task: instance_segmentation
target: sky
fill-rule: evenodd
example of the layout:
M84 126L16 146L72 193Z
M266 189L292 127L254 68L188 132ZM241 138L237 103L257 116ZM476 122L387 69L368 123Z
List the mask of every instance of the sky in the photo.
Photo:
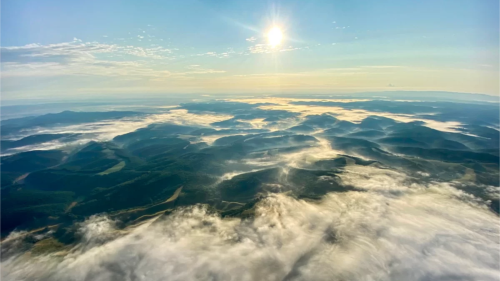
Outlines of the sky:
M1 10L1 87L3 100L38 98L78 98L108 96L131 97L192 93L213 95L218 94L348 93L374 91L445 91L499 95L499 0L357 0L277 1L243 0L124 1L3 0ZM269 43L268 32L278 27L283 37L280 43L274 46Z

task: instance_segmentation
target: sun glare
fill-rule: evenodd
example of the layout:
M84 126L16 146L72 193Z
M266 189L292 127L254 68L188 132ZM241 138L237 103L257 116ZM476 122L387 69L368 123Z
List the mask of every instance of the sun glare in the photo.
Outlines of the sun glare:
M269 44L273 47L274 47L280 44L283 36L281 31L280 28L276 27L273 27L268 33L268 38Z

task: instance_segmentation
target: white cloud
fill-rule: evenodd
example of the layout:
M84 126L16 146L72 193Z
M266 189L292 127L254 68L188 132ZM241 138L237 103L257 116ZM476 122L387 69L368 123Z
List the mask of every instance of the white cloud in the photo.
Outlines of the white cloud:
M241 281L260 280L497 280L500 273L498 218L484 207L456 197L452 187L436 192L441 187L432 185L415 188L404 183L404 175L384 175L386 171L368 168L362 174L347 171L341 176L344 180L349 177L356 186L368 191L362 192L331 193L319 202L300 201L281 194L267 197L257 205L255 220L223 219L198 206L182 209L163 219L154 219L126 232L122 236L103 244L85 242L102 235L112 237L117 234L113 228L98 226L105 220L93 218L85 223L87 229L101 229L95 233L89 230L90 236L70 251L35 258L27 255L2 260L2 277L11 280L233 280L235 275ZM399 195L386 194L384 185L400 191Z
M1 48L2 60L3 76L7 77L12 76L49 76L72 75L101 75L108 76L119 75L165 77L169 72L164 70L152 69L151 63L146 60L167 60L172 58L171 54L173 50L160 47L145 48L132 46L122 46L111 44L105 44L97 42L83 42L79 39L75 38L70 42L46 45L32 44L22 46ZM143 58L144 60L139 60L136 58Z
M246 41L251 42L253 42L257 40L257 38L252 36L252 37L246 39Z
M288 46L284 46L278 47L280 46L274 46L274 47L268 44L255 44L255 45L248 47L248 53L252 54L269 53L285 52L290 51L300 50L303 48L298 47Z
M194 75L214 74L219 74L227 72L223 70L210 69L204 68L199 65L190 65L186 67L187 71L181 71L173 73L172 72L172 76L177 77L182 77Z
M286 52L290 51L301 50L302 48L290 46L289 47L280 49L279 51L282 52Z
M226 120L232 118L232 115L218 114L194 114L182 109L171 109L169 112L160 114L151 114L143 116L133 117L128 117L117 120L104 120L99 122L87 123L75 125L28 129L24 130L17 135L11 135L10 139L19 139L29 136L39 134L83 134L77 141L69 142L63 142L55 141L35 145L25 146L9 151L5 155L19 152L35 150L64 149L66 148L70 149L76 146L84 144L90 141L108 141L119 135L126 134L155 123L171 123L181 125L208 127L212 123Z
M225 52L216 52L212 51L198 54L190 55L192 57L203 57L205 56L219 58L227 58L231 56L231 55L238 54L232 48L228 48ZM240 52L239 54L241 54Z
M271 51L271 49L268 45L264 44L257 44L255 45L248 48L248 49L250 53L266 53Z
M446 122L442 122L418 117L418 116L406 114L396 114L385 112L376 112L358 109L346 109L339 106L303 105L291 104L291 102L298 101L303 101L326 102L330 101L341 102L366 101L368 100L334 99L310 99L288 98L271 98L247 99L226 99L229 101L235 101L251 103L270 103L266 105L259 106L260 109L271 110L284 110L294 112L301 113L303 117L310 115L328 113L335 113L335 117L339 119L354 122L360 122L368 116L380 116L389 118L401 122L406 122L421 121L425 123L424 125L431 128L442 131L461 133L461 132L455 129L463 124L453 121ZM397 68L397 66L371 66L368 68ZM331 69L329 71L344 71L347 69ZM352 72L366 67L360 67L362 68L351 69ZM293 75L298 75L300 74L294 73Z
M405 114L396 114L384 112L375 112L358 109L349 110L351 109L345 109L341 107L335 107L311 105L297 105L286 102L278 105L265 105L258 107L262 109L275 110L285 110L293 112L302 113L304 116L316 114L330 113L334 112L336 115L335 117L339 119L354 122L359 122L371 115L386 117L401 122L423 121L425 126L442 131L461 133L456 128L462 125L460 122L451 121L447 122L442 122L428 119L424 119L417 116ZM290 99L291 101L295 99Z

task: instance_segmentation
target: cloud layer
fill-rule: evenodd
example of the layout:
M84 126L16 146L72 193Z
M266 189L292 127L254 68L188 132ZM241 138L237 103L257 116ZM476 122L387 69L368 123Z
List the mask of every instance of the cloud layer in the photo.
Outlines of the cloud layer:
M43 134L83 134L76 141L66 142L53 141L34 145L18 147L9 151L2 155L7 155L20 152L38 150L60 149L66 147L72 148L76 146L84 144L90 141L111 141L115 136L126 134L155 123L170 123L182 125L208 127L211 123L225 120L233 117L232 115L218 114L193 114L183 109L173 109L165 113L157 114L153 114L137 117L129 117L116 120L106 120L98 122L65 126L43 127L38 127L21 131L19 135L9 136L13 139L19 139L28 136Z
M105 217L92 217L81 225L83 239L72 250L44 256L12 256L2 261L2 275L7 280L233 280L326 280L497 280L499 269L498 218L472 198L458 196L459 192L450 186L444 188L436 184L422 185L409 184L405 175L369 167L353 167L340 175L343 181L365 191L328 194L320 203L297 200L282 194L269 196L257 205L255 220L221 219L200 205L179 210L170 216L150 221L126 232L117 230L114 223Z

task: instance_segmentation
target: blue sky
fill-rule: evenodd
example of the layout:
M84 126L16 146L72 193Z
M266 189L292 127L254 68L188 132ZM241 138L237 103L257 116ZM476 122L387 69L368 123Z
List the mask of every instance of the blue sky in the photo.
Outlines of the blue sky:
M394 90L435 90L499 95L499 4L498 0L412 1L398 0L364 1L231 1L227 0L185 1L118 1L4 0L1 9L2 54L2 94L5 99L41 97L78 97L108 95L134 96L146 94L199 93L271 94L280 93L335 93ZM280 45L273 48L268 43L266 34L275 25L282 30L284 38Z

